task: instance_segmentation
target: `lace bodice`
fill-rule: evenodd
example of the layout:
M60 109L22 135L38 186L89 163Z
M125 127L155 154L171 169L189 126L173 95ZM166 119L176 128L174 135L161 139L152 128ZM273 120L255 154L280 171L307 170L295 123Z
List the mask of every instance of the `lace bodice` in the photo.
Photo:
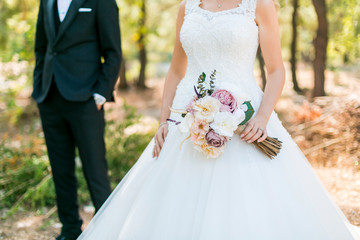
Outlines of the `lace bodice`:
M215 69L217 70L217 81L229 81L249 90L253 97L259 99L261 90L256 83L253 73L253 67L258 45L258 28L255 22L255 18L256 0L244 0L235 8L230 9L217 12L211 12L200 7L200 0L187 0L184 21L180 33L180 39L188 60L188 65L186 74L178 86L177 94L174 100L174 107L182 108L194 94L192 86L196 84L197 79L201 72L209 73Z
M252 73L253 65L258 45L258 28L254 21L255 17L256 0L244 0L235 8L230 9L217 12L211 12L200 7L200 0L188 0L185 9L185 17L180 35L180 39L188 58L189 70L194 70L200 68L217 68L219 72L221 67L230 67L246 69L248 73Z

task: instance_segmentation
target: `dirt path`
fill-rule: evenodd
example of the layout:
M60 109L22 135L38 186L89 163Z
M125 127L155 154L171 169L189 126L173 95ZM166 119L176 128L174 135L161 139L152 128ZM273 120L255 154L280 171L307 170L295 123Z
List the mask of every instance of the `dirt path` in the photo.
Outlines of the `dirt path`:
M0 240L53 240L59 234L61 229L61 225L58 220L56 213L55 213L49 217L47 214L38 214L35 212L30 212L27 211L23 212L18 212L13 216L9 218L0 225ZM93 211L92 207L82 207L81 211L81 215L84 221L85 225L87 225L93 215Z

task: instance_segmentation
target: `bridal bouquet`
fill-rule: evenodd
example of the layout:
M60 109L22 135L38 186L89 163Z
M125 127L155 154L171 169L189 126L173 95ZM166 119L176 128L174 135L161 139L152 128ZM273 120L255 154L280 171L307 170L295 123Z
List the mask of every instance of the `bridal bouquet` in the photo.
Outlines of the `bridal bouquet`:
M227 83L221 84L224 86L215 86L216 69L211 73L209 82L206 81L206 74L202 73L198 79L198 85L194 87L195 95L187 106L185 110L170 109L172 112L181 114L184 119L180 123L168 118L168 121L174 122L178 125L180 131L189 135L184 141L190 138L195 148L204 154L209 158L215 158L219 156L223 153L226 144L234 134L239 134L244 127L244 124L254 115L254 109L245 93L240 89L234 85ZM275 138L267 137L266 141L260 142L253 141L253 144L271 159L277 155L281 148L281 142Z

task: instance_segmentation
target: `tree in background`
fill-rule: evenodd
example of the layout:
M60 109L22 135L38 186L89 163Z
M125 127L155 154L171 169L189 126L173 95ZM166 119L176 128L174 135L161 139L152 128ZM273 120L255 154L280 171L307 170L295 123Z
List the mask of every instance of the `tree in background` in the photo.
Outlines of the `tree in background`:
M266 79L265 64L264 60L262 55L260 46L259 45L257 52L257 57L259 64L259 68L261 73L262 83L262 90L265 90L266 83Z
M178 8L178 4L172 0L155 0L151 1L141 0L117 0L120 10L120 20L122 36L122 44L123 56L126 60L120 74L120 81L116 87L124 89L132 83L138 88L142 89L146 88L146 79L150 76L156 76L163 77L163 74L156 73L158 64L167 62L171 59L171 55L175 33L174 27L176 19L176 15Z
M297 38L298 14L299 0L293 0L293 5L292 24L292 33L291 52L291 60L290 58L292 77L293 87L296 92L298 93L302 93L302 91L299 86L298 84L296 70L297 60L296 56L297 52Z
M147 56L146 41L146 31L147 33L146 24L146 0L141 0L140 3L140 10L139 19L138 34L139 38L137 42L139 53L140 68L139 75L137 83L137 87L141 89L145 89L146 87L145 83L146 77Z
M124 90L128 88L128 85L126 75L126 60L123 55L120 70L120 75L119 82L117 88L119 90Z
M325 96L325 74L327 53L328 37L328 25L326 13L327 13L326 3L325 0L312 0L317 16L318 23L317 34L315 40L314 39L315 57L313 62L314 76L314 82L313 97L321 96Z

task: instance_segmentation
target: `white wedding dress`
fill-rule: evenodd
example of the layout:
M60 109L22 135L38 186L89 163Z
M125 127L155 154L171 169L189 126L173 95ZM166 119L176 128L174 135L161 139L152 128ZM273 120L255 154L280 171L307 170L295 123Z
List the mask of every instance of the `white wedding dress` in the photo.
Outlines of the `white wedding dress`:
M183 135L175 125L170 125L168 136L158 159L152 159L153 139L137 162L120 183L78 239L99 240L353 240L359 238L353 227L333 201L319 180L305 157L279 120L277 114L273 112L267 126L269 136L276 137L283 141L283 147L279 155L271 160L257 150L254 146L243 141L236 135L227 144L223 155L216 159L209 159L196 150L189 139L179 146L187 136ZM198 0L188 0L180 38L188 59L188 65L185 77L179 83L173 105L177 109L182 109L187 105L194 94L193 86L197 84L198 75L217 69L216 82L228 81L244 89L251 97L253 106L258 109L263 93L255 81L253 73L253 66L258 46L258 28L254 21L255 15L256 0L245 0L236 8L215 13L200 8ZM182 120L177 114L172 114L171 119Z

